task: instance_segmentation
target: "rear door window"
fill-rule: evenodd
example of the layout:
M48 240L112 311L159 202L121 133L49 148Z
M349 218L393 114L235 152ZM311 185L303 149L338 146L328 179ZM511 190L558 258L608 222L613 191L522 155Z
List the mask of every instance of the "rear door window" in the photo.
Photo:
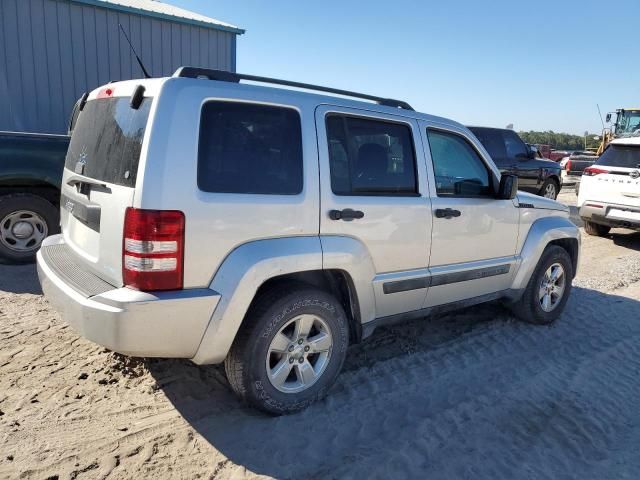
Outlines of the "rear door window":
M510 130L505 130L489 128L474 127L470 127L470 129L482 144L496 164L503 167L512 165L515 160L525 160L529 158L529 151L526 145L516 133Z
M476 128L470 127L470 129L482 144L485 149L489 154L496 165L501 166L506 166L511 163L508 160L507 152L504 140L500 130L481 128Z
M153 98L145 97L138 109L131 109L129 97L116 97L92 100L86 103L76 120L65 162L65 167L73 172L108 183L130 187L135 186L142 143Z
M206 103L202 108L199 141L198 164L198 186L202 191L220 193L295 195L301 193L303 188L303 163L300 114L292 108L245 103L212 101Z
M330 162L331 184L333 193L337 195L397 195L417 195L415 151L410 127L406 124L334 114L327 115L326 122Z
M610 145L602 154L597 161L595 165L629 168L640 168L640 147L616 145Z
M513 131L509 130L505 130L501 132L504 139L507 156L512 159L525 160L529 158L529 150L526 145L518 135Z

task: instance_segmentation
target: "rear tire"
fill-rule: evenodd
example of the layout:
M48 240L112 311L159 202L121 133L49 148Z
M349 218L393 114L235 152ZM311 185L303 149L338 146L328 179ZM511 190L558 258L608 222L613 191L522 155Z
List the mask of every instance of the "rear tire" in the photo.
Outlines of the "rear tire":
M550 178L544 182L539 194L541 196L555 200L559 193L559 182L555 181L554 179Z
M39 196L27 193L19 193L0 196L0 262L16 264L33 262L43 239L59 231L59 212L50 202Z
M543 325L551 324L562 314L572 288L573 272L573 264L567 251L560 246L552 245L545 249L530 279L521 299L510 307L518 318L528 323ZM559 274L557 283L549 283L555 273ZM548 294L548 300L544 299L544 294ZM561 288L561 295L557 295Z
M603 225L598 224L590 221L584 220L584 226L586 233L593 236L597 236L601 237L606 235L611 231L611 227Z
M292 289L290 284L285 288L272 289L258 298L248 313L244 323L225 361L225 371L231 387L239 397L252 407L274 415L289 414L303 409L324 396L333 384L342 367L349 342L349 332L347 319L340 302L325 292L308 286L296 284Z

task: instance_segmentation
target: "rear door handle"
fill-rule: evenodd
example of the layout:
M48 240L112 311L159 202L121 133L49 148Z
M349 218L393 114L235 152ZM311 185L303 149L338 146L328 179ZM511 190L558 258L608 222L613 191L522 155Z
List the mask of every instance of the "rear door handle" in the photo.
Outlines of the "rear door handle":
M333 220L339 220L350 221L356 219L360 219L364 217L364 212L358 210L348 209L349 208L341 210L329 210L329 218Z
M462 213L458 210L453 209L449 208L445 208L447 209L436 209L435 211L435 215L437 218L441 218L450 219L454 217L459 217Z

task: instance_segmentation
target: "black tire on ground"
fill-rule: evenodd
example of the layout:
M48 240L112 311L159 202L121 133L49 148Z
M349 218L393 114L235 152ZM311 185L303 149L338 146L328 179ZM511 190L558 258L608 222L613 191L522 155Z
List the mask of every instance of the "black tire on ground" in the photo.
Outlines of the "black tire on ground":
M562 313L571 292L573 277L574 273L571 259L568 253L564 248L554 245L549 245L544 251L530 279L521 299L517 302L511 305L511 309L518 318L528 323L543 325L547 325L553 323ZM552 311L548 312L543 309L540 300L540 291L542 282L546 272L550 267L557 263L563 267L565 276L564 291L557 305Z
M268 413L278 415L292 413L303 409L324 396L334 382L342 367L349 342L348 322L342 306L334 297L321 290L302 284L288 284L277 288L272 288L255 301L247 315L230 351L225 360L225 371L231 387L242 400L251 406ZM282 392L274 386L269 378L267 370L267 358L271 342L282 327L301 315L310 315L321 318L329 328L333 342L326 366L317 380L304 390L294 393Z
M594 236L599 236L601 237L606 235L611 231L611 227L605 225L601 225L590 221L584 220L584 227L587 234Z
M40 196L28 193L17 193L0 196L0 237L0 262L17 264L22 263L29 263L34 261L36 253L40 246L41 241L35 241L24 248L18 248L12 244L12 239L8 232L8 228L16 221L9 218L13 213L23 211L27 217L30 215L35 215L44 221L46 228L46 234L49 235L59 232L59 212L50 202Z
M559 183L555 180L552 178L548 178L543 184L539 193L539 195L545 197L546 195L547 190L551 184L552 185L553 185L554 190L554 194L553 199L555 200L557 197L559 193L560 189ZM551 197L546 197L549 198Z

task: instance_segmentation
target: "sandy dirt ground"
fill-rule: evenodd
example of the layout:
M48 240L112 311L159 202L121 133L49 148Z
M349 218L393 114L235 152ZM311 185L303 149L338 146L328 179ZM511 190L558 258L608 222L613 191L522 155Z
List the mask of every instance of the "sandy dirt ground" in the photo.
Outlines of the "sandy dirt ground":
M82 339L66 326L41 296L33 266L0 266L0 478L50 479L153 478L323 478L640 479L640 233L616 229L608 238L584 237L580 271L564 315L553 327L538 327L519 323L497 303L444 316L381 329L363 344L350 349L345 369L327 398L301 413L275 419L240 406L229 390L219 367L198 367L187 361L126 359ZM576 201L571 190L560 197L564 202Z

